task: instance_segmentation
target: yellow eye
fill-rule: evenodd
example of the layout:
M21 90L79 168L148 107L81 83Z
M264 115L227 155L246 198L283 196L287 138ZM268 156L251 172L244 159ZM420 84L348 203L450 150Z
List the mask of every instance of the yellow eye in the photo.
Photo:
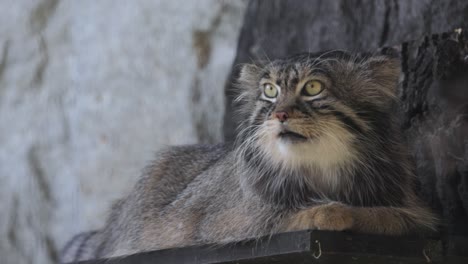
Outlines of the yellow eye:
M323 89L322 84L320 81L314 80L312 80L307 82L301 92L303 96L313 96L317 95L321 93Z
M274 85L267 83L263 85L264 95L268 98L276 98L278 94L278 90L277 89Z

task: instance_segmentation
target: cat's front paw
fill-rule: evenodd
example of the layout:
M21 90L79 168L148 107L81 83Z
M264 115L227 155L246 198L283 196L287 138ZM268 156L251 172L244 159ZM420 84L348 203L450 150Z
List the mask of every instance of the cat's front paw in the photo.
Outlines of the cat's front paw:
M348 230L352 228L354 224L354 219L353 215L352 210L349 206L336 202L318 206L311 208L312 212L312 217L313 225L316 229L321 230L339 231Z

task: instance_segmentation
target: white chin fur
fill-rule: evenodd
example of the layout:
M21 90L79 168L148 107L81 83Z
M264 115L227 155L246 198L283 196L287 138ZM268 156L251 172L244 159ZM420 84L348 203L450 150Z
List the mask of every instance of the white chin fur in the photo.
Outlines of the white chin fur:
M273 164L280 164L286 169L310 168L314 170L320 169L322 173L327 174L334 172L341 168L354 163L357 155L351 146L354 136L345 129L337 129L335 126L332 131L327 131L327 133L322 133L319 137L305 141L294 142L277 137L278 133L273 129L267 132L261 143L266 156L270 158Z

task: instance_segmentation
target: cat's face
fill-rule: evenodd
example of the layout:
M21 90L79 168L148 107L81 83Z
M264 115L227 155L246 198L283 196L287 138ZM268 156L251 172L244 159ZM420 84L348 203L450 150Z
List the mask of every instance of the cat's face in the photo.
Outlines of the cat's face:
M395 89L399 72L398 61L384 56L366 57L354 57L342 52L331 52L317 55L311 54L302 54L283 60L274 61L264 66L245 65L241 71L239 82L244 91L240 98L246 102L244 111L249 112L249 119L244 122L243 128L249 135L244 144L251 144L274 164L292 168L312 166L323 170L327 170L338 165L355 162L359 157L354 146L359 138L376 136L371 125L376 113L388 112L395 96Z

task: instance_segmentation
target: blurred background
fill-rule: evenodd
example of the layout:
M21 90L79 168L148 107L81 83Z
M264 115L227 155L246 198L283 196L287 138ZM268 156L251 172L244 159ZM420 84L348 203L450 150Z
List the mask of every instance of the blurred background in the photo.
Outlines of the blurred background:
M401 59L402 71L399 88L402 127L415 162L415 168L419 181L418 194L442 218L441 233L445 245L449 245L451 235L468 237L468 69L468 1L460 0L219 0L0 0L0 264L45 264L56 263L61 248L75 233L102 227L111 204L130 190L143 168L163 146L197 143L211 143L234 139L238 119L234 117L232 84L239 68L232 66L258 59L273 59L305 51L316 52L332 49L343 49L355 52L372 51L380 47L395 47Z
M40 0L0 0L0 264L55 263L60 249L72 235L81 231L98 228L103 224L111 203L129 190L138 177L141 170L160 148L166 145L218 142L222 140L222 121L225 107L224 86L232 65L247 1L220 1L216 0L174 1L81 0L76 1Z

